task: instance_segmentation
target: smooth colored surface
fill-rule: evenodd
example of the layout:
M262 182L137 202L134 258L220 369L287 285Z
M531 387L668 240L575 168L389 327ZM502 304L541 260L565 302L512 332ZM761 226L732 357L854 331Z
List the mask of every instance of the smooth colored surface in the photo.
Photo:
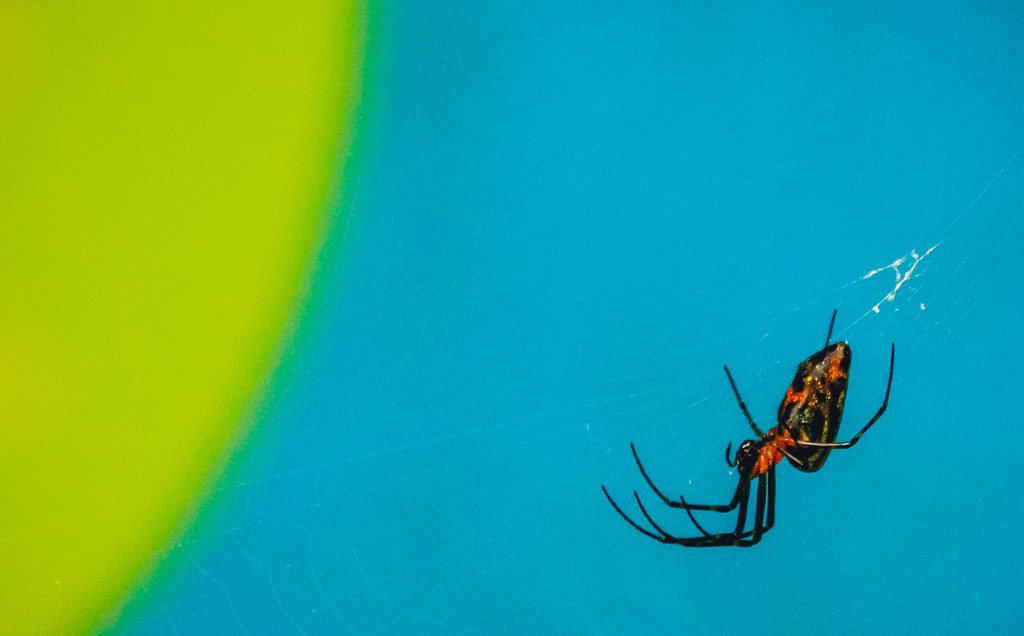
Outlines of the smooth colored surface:
M363 24L358 4L311 1L279 8L201 3L7 3L0 12L0 609L0 634L71 633L101 622L146 573L188 519L201 485L212 479L251 420L245 404L266 376L308 276L322 234L331 173L347 144L358 83Z

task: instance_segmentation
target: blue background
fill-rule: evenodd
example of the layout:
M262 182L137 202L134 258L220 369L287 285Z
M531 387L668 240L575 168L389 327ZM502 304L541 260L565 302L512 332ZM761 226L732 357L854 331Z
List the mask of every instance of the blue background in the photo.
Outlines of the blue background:
M1021 241L1024 186L1024 14L1018 2L981 9L918 3L871 6L839 2L812 8L768 4L594 3L586 7L466 2L375 4L357 143L303 328L275 375L274 399L260 405L256 431L191 530L170 553L177 566L140 591L117 630L135 634L198 633L987 633L1017 629L1024 593L1019 535L1024 516L1018 485L1021 447ZM669 494L724 503L736 485L722 451L750 435L720 367L728 362L755 417L767 428L797 364L821 346L832 308L838 308L837 336L850 342L854 355L842 440L853 434L882 402L890 340L898 346L890 410L854 450L834 453L825 469L811 476L780 466L777 525L756 548L691 550L659 545L631 529L611 510L598 488L603 482L628 509L636 487L662 524L683 535L695 532L684 516L655 504L628 452L634 440L655 480ZM866 273L937 245L890 301L870 310L895 287L896 269ZM707 526L727 528L731 517L703 516Z

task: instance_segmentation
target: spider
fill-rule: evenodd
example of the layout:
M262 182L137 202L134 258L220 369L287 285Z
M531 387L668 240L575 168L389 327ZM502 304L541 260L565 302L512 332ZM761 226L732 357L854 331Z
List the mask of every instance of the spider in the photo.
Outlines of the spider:
M644 467L632 441L630 447L635 461L644 480L666 506L685 511L701 536L677 537L667 532L652 518L635 490L633 494L641 513L653 530L644 527L627 515L602 485L602 490L616 512L637 531L662 543L688 547L753 546L773 527L775 519L775 466L785 458L798 470L810 473L822 468L831 450L852 448L886 410L893 378L895 345L891 346L889 376L884 398L877 412L849 442L835 442L842 415L852 353L847 342L830 343L836 315L834 309L823 349L801 362L778 410L778 424L765 433L756 425L726 364L724 370L741 410L758 439L743 441L730 459L731 442L726 448L725 456L728 466L738 467L739 481L732 499L725 505L689 504L681 495L677 501L669 498L656 486ZM735 531L714 534L708 533L697 520L692 511L730 512L738 508ZM753 529L745 530L749 504L751 482L757 480Z

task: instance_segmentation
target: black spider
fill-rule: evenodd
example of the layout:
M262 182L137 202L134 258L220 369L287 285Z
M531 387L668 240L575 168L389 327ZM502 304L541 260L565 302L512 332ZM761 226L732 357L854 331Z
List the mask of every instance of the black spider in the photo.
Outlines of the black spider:
M644 467L632 442L630 446L637 465L646 482L666 506L685 510L702 537L676 537L665 531L650 515L635 490L634 495L640 511L654 531L642 526L628 516L612 498L603 484L602 490L617 513L639 532L662 543L693 547L737 546L748 547L758 543L763 535L774 526L775 506L775 466L785 458L796 468L804 472L815 472L823 466L831 450L851 448L886 411L893 377L895 348L892 343L888 381L882 405L865 426L848 442L835 442L842 416L851 360L851 349L845 341L829 345L836 314L834 310L824 348L801 363L778 411L778 424L766 433L761 431L750 414L726 365L725 372L742 412L759 439L743 441L730 460L731 443L726 449L726 463L739 469L739 482L731 501L722 505L690 504L681 495L677 501L669 498L656 487ZM711 534L702 527L691 511L729 512L738 508L735 531ZM751 482L757 479L754 527L745 531Z

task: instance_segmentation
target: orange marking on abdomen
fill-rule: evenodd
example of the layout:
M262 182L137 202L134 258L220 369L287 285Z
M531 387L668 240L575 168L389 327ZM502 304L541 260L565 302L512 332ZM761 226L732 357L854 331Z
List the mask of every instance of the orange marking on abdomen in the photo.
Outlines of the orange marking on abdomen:
M842 355L837 354L832 357L831 363L827 372L826 377L829 383L833 382L837 379L846 375L846 373L842 368L841 364L844 358Z
M799 391L795 391L791 385L787 390L786 395L784 401L787 404L795 402L801 402L806 399L806 389Z

